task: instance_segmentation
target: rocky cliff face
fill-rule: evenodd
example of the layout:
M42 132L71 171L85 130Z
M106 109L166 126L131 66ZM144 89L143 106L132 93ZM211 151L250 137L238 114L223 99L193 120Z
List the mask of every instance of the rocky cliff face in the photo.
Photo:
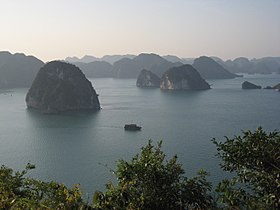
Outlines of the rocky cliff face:
M57 113L70 111L85 110L100 110L100 105L97 94L92 86L91 82L86 78L79 68L71 64L58 61L52 61L43 66L39 71L33 83L26 96L26 103L28 108L33 108L41 111L45 113Z
M160 78L156 75L150 71L143 69L140 73L137 79L136 86L139 87L160 87Z
M246 81L242 83L242 89L261 89L261 86L256 85L247 81Z
M210 86L191 65L187 64L179 67L174 67L170 69L164 73L161 79L160 88L163 90L203 90L210 89Z

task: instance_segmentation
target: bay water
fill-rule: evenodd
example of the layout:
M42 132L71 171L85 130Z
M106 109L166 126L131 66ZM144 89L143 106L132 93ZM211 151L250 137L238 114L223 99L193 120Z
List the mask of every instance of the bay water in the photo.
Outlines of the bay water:
M0 90L0 163L17 170L22 170L28 162L36 165L36 169L30 173L30 176L42 179L47 181L54 180L65 183L69 187L79 182L84 193L84 197L90 199L95 190L104 190L106 182L115 180L111 170L116 169L116 160L121 159L128 160L152 139L155 145L158 140L163 140L163 149L169 159L176 153L188 177L194 176L199 169L203 168L210 173L209 179L214 185L228 174L221 172L218 160L215 156L217 150L211 141L212 137L224 142L224 136L231 137L242 134L240 130L255 129L261 125L267 132L280 128L280 91L260 89L254 90L241 90L241 84L246 80L262 86L272 86L280 83L280 75L244 75L244 77L227 80L214 80L208 81L212 89L204 91L162 91L158 89L141 89L136 87L134 79L90 79L99 96L102 110L94 113L80 113L56 115L47 115L26 109L25 98L28 88L5 90ZM123 131L126 123L135 123L142 126L142 131L136 132Z

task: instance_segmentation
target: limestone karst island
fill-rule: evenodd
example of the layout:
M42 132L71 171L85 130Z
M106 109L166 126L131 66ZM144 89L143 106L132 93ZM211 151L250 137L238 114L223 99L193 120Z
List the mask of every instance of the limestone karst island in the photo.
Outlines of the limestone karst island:
M70 111L85 111L100 110L100 105L98 97L91 83L85 76L79 68L71 64L58 61L53 61L46 64L40 69L31 86L26 96L26 103L27 107L38 110L44 113L58 113Z

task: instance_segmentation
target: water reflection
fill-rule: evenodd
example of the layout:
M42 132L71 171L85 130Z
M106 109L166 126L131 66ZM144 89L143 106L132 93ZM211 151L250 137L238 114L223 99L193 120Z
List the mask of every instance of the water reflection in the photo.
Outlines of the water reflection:
M47 127L72 128L82 127L85 128L91 128L95 126L93 125L97 122L100 111L93 112L89 112L85 111L81 112L63 113L59 114L44 114L38 111L30 109L26 109L26 115L29 123L36 127Z
M101 157L102 146L98 140L98 136L100 136L100 127L98 126L99 116L101 111L95 112L82 112L68 113L56 115L43 114L37 111L26 109L26 120L28 131L26 132L32 134L28 140L29 148L32 151L29 156L32 162L36 164L37 168L33 175L40 178L50 180L55 179L72 186L75 183L81 183L83 188L85 186L90 187L84 190L91 193L91 180L92 176L97 177L104 176L105 170L98 163ZM81 179L81 174L83 174L83 179Z

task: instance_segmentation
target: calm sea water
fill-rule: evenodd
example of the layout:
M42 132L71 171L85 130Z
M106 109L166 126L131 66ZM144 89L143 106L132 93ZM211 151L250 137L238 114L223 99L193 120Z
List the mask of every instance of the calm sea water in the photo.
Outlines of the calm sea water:
M272 90L241 90L241 83L246 80L263 86L280 84L280 75L245 75L245 77L228 80L219 80L207 81L212 85L212 89L207 91L171 92L164 92L157 89L140 89L135 86L135 80L109 79L92 79L93 86L99 94L102 110L96 113L86 114L44 115L27 109L24 100L28 89L16 89L0 91L0 164L4 164L17 170L23 169L28 162L36 164L36 169L31 176L46 180L56 180L70 186L76 183L80 183L86 197L91 195L95 190L103 190L105 183L110 180L114 181L114 177L109 169L115 169L115 161L121 158L128 160L135 154L147 143L148 139L153 139L154 143L163 138L163 149L169 158L176 153L188 176L193 176L201 167L211 173L209 178L214 184L225 175L219 168L219 160L215 159L216 148L210 141L214 137L224 141L224 136L231 136L241 134L241 130L252 129L262 126L268 131L280 128L280 92ZM124 124L133 122L139 124L144 128L141 132L126 132L123 128Z

